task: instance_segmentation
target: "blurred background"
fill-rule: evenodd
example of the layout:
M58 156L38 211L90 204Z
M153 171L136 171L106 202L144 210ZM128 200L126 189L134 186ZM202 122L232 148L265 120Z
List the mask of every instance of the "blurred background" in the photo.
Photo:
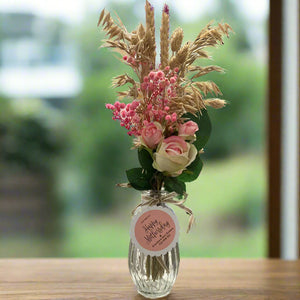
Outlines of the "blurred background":
M117 13L130 31L144 20L144 1L106 1L100 0L52 1L17 0L0 2L0 257L127 257L131 211L139 202L140 194L134 190L116 188L115 183L126 182L125 170L138 165L136 150L130 150L132 141L118 123L111 120L111 112L105 109L105 103L115 102L116 91L110 88L112 78L128 69L116 59L116 55L106 49L98 49L104 36L96 26L100 12L104 7ZM220 111L209 110L213 124L213 133L203 156L204 168L198 180L189 184L187 206L194 211L197 222L189 234L184 233L189 220L181 210L175 209L182 227L180 239L181 255L187 257L265 257L267 249L266 217L266 111L267 39L268 1L208 0L166 1L170 5L171 21L171 31L180 25L185 31L185 41L194 39L204 25L212 19L229 23L236 33L223 46L213 50L214 63L226 68L226 74L208 74L205 79L216 81L230 105ZM163 2L158 0L150 2L155 6L158 30ZM203 64L212 64L203 60Z

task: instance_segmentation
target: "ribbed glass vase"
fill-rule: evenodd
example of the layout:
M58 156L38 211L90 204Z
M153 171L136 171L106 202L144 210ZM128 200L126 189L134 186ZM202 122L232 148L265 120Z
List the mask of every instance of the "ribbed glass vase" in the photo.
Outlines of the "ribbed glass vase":
M166 296L170 293L176 279L178 273L180 260L180 256L178 243L169 251L166 254L158 256L153 256L147 255L140 251L130 239L128 259L129 270L133 281L136 286L138 293L148 298L154 299ZM142 202L143 200L143 195L150 195L151 191L142 192ZM173 212L166 204L159 204L162 206ZM134 213L136 214L139 212L140 208ZM166 192L161 192L162 194L166 194Z

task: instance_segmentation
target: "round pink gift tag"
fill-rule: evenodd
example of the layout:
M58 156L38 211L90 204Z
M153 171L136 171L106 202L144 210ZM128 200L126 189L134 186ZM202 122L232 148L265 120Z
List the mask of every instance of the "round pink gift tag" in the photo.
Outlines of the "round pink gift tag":
M149 207L141 209L141 211L134 216L131 223L130 235L133 242L143 253L153 256L157 256L165 254L169 251L174 247L178 241L179 233L179 227L177 218L175 214L168 208L163 207L159 206Z

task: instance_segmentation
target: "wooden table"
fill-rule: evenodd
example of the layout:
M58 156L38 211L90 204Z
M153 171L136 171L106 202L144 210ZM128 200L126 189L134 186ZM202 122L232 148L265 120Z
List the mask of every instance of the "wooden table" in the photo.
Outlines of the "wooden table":
M126 259L0 259L0 299L16 299L21 300L34 299L146 299L136 293L128 271ZM179 299L253 299L257 300L262 299L267 300L286 299L295 300L300 299L300 261L261 260L231 259L182 259L179 275L171 294L166 299L172 300Z

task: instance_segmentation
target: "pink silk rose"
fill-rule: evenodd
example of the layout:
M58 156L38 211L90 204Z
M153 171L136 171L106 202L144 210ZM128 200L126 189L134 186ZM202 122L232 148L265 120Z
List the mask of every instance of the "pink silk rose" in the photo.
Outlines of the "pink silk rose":
M188 122L181 124L179 124L178 132L178 136L180 136L186 139L188 139L190 140L194 138L195 132L199 130L198 126L195 122L191 121L188 121Z
M142 130L141 135L141 142L147 147L151 149L154 149L159 144L163 137L163 129L160 123L156 122L150 122L152 123L148 123Z
M181 174L183 170L193 162L196 157L197 153L196 147L192 144L188 143L178 136L170 136L161 142L153 156L154 161L153 162L153 167L161 172L165 172L171 176L175 177Z

